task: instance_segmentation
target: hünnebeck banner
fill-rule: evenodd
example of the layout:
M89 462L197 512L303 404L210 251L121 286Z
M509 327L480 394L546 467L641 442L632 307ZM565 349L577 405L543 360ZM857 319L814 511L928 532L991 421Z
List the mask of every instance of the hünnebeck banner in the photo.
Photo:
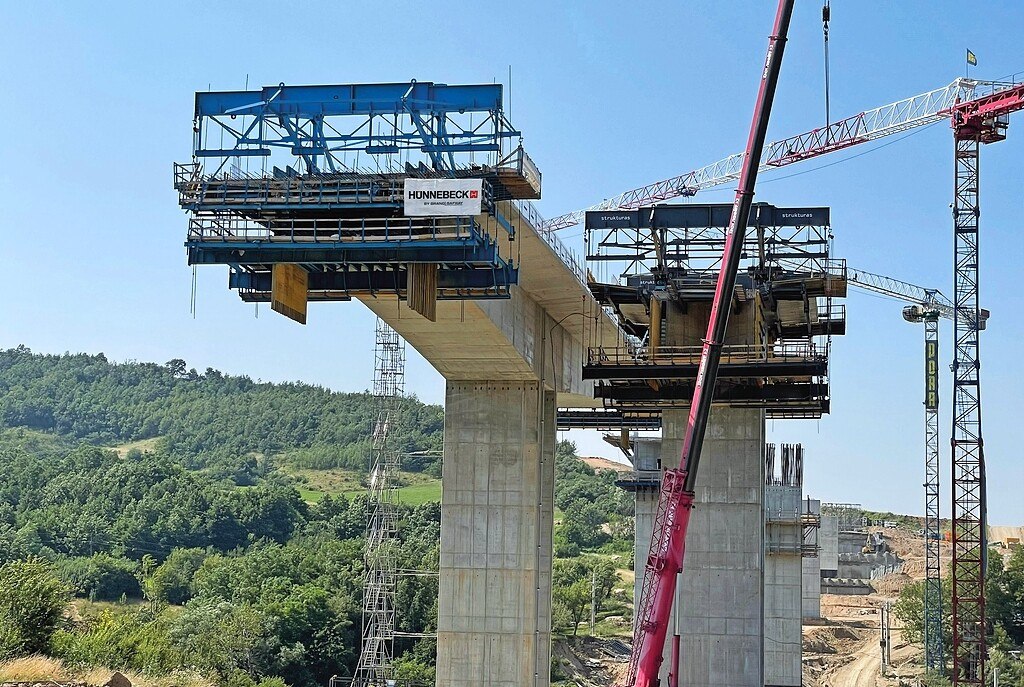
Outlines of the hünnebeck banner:
M407 178L405 182L404 195L404 215L409 216L463 216L480 214L482 210L482 179L415 179Z

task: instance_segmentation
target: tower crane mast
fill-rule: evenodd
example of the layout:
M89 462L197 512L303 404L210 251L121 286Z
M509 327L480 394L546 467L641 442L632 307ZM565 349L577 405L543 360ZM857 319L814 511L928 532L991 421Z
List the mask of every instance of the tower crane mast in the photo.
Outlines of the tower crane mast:
M925 391L924 401L925 415L925 526L923 532L925 555L925 583L923 592L925 664L929 670L942 670L944 663L944 651L942 631L942 603L940 559L940 496L938 356L939 349L938 324L940 318L954 320L956 313L952 303L938 290L925 288L890 277L847 267L848 285L908 303L903 310L903 316L908 322L924 323ZM977 329L984 330L989 315L988 311L980 310Z

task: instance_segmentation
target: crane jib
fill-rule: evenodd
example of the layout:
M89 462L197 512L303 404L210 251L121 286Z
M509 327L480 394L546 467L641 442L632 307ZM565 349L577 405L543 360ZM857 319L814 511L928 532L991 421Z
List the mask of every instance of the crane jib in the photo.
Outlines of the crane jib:
M997 116L1020 109L1024 104L1024 85L959 78L948 85L895 102L868 110L819 128L767 144L761 158L761 169L781 167L952 118L953 109L973 119ZM701 191L722 185L738 178L742 155L735 154L684 174L627 191L584 210L578 210L550 219L543 223L543 229L554 231L574 226L590 211L643 207L682 196L689 197Z

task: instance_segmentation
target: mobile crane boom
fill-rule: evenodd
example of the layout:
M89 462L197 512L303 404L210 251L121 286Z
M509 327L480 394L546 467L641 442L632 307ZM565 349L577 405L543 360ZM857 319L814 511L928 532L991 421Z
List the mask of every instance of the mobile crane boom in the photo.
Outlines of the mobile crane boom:
M649 556L645 567L631 658L626 680L627 686L656 687L675 593L677 575L682 569L686 534L694 498L694 486L705 432L710 412L732 300L760 160L764 144L794 4L794 0L780 0L768 48L723 252L722 265L718 277L694 389L679 468L666 470L663 478Z

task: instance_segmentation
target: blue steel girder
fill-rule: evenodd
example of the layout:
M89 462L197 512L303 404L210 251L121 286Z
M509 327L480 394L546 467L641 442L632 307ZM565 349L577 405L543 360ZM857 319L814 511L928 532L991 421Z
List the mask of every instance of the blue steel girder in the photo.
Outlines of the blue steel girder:
M405 293L407 286L407 271L396 265L376 265L368 268L319 269L315 266L306 266L309 276L309 293L322 291L350 294L355 293L359 294L385 292ZM509 286L518 283L518 270L507 264L495 269L454 269L443 267L438 270L439 299L452 298L454 293L467 294L476 298L509 298ZM266 269L256 269L234 266L229 274L229 288L269 294L272 284L271 272Z
M186 244L189 264L263 265L277 263L325 264L332 265L363 265L383 263L433 263L485 268L498 267L506 263L499 255L495 243L471 244L456 241L446 242L433 242L428 246L420 242L376 242L372 245L364 244L334 244L234 242L190 241Z
M451 85L412 81L402 83L295 86L278 85L252 91L197 92L195 98L195 157L223 157L222 165L232 156L270 156L273 149L283 149L303 161L309 173L320 172L322 156L329 171L346 170L337 153L360 151L374 155L413 151L427 155L435 171L450 172L456 167L456 153L503 153L505 141L522 136L503 115L501 84ZM221 128L220 135L208 133L205 126L212 122ZM232 141L221 142L225 133ZM403 126L407 116L411 129ZM208 146L215 139L217 146Z

